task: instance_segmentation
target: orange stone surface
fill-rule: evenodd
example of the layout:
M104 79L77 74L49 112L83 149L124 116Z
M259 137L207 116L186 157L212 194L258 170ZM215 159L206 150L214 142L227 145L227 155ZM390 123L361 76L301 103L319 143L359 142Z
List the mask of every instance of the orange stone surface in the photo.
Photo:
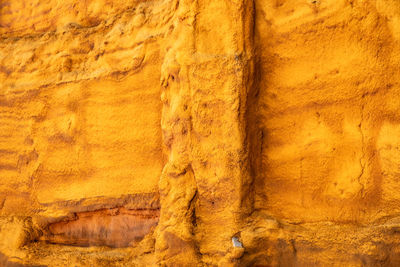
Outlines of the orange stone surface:
M0 266L400 266L400 2L395 0L87 0L5 0L0 2Z

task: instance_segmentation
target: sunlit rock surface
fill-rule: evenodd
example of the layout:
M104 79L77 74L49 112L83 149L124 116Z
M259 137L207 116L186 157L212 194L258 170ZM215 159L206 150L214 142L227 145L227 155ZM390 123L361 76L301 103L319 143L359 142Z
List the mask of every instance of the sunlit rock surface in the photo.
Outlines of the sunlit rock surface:
M195 0L99 0L77 1L3 0L0 6L0 266L400 266L400 75L400 3L396 0Z

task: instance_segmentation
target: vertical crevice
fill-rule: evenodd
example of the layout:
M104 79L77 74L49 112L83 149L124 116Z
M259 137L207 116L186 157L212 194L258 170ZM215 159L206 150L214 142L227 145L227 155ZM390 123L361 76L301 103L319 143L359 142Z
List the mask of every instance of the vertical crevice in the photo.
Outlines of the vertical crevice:
M362 195L363 193L364 195L365 186L364 182L362 180L362 176L364 175L366 163L365 162L366 149L365 146L365 138L364 133L362 127L363 127L364 119L364 104L362 104L360 112L360 122L358 126L361 137L361 152L362 154L359 160L360 167L361 169L360 173L357 178L357 181L360 185L362 187L360 191Z

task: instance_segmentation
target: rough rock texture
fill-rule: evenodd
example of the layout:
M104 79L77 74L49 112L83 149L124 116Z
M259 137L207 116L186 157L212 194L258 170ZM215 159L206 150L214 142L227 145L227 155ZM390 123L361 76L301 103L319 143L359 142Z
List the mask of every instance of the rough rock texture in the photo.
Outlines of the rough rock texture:
M400 266L400 117L400 2L396 0L89 0L24 0L20 1L2 0L0 7L0 266Z

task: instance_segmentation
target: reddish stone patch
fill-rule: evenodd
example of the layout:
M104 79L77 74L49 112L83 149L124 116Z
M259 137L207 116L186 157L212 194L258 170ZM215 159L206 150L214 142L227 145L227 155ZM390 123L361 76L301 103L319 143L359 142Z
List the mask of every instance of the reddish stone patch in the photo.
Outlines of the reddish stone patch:
M106 209L88 212L77 213L76 218L73 220L58 222L49 225L48 231L42 238L49 243L81 246L98 246L121 247L127 247L143 239L158 223L159 213L159 209L145 209L131 210L123 208L115 208L113 209Z

